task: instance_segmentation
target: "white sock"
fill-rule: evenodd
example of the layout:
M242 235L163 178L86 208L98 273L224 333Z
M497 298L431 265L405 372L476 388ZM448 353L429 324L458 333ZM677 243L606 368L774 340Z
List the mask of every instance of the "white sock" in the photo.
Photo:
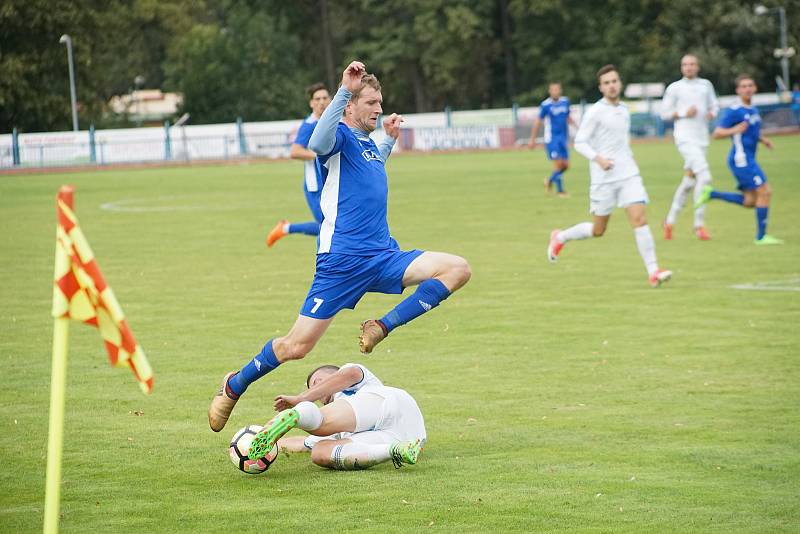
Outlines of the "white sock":
M670 225L674 225L680 212L685 205L690 191L692 191L696 184L696 180L688 176L684 175L674 195L672 204L666 218L666 223Z
M282 229L285 234L290 232L289 231L290 223L287 223L283 225Z
M295 407L299 415L298 426L301 429L309 432L315 430L320 427L323 421L323 416L318 406L312 402L304 401L297 404Z
M365 469L388 460L391 458L390 445L384 444L371 444L351 442L346 444L335 446L331 453L331 460L334 469L343 470L352 470Z
M711 175L710 170L706 169L697 173L697 182L694 191L693 197L695 202L697 201L704 187L711 184ZM694 215L694 227L696 228L704 226L704 216L706 208L706 204L695 210Z
M589 222L582 223L579 223L558 233L555 238L562 243L573 240L580 240L589 238L593 236L593 224Z
M651 275L657 271L658 269L655 250L655 245L652 233L648 225L645 225L635 228L634 231L636 241L639 252L645 264L648 274Z

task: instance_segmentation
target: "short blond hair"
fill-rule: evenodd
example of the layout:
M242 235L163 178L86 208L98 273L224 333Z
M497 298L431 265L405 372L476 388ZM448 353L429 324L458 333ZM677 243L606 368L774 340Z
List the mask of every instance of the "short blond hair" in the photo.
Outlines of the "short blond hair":
M379 92L381 91L381 85L377 77L373 74L369 74L365 73L361 78L362 86L358 90L353 93L351 97L351 101L356 101L359 97L362 90L366 87L370 87Z

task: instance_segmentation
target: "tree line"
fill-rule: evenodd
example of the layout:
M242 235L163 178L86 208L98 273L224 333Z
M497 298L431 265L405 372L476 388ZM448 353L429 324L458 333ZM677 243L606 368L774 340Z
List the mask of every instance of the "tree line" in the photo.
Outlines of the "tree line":
M678 78L680 56L689 51L701 57L701 75L712 80L720 94L733 92L732 81L742 71L754 76L762 91L773 91L780 67L772 52L778 45L778 19L774 15L756 16L756 2L733 0L592 0L292 0L5 0L0 7L0 132L70 130L70 102L66 51L58 40L63 33L73 38L81 126L109 127L130 125L107 110L109 98L132 91L139 76L145 87L180 92L193 123L276 120L303 116L308 110L303 87L320 80L334 89L344 66L353 58L361 59L383 81L385 108L407 113L459 109L471 109L531 105L545 98L548 81L557 80L573 100L598 98L594 73L600 65L615 62L626 82L669 82ZM800 0L781 2L787 12L790 46L797 46L800 29ZM793 79L798 73L798 58L790 60Z

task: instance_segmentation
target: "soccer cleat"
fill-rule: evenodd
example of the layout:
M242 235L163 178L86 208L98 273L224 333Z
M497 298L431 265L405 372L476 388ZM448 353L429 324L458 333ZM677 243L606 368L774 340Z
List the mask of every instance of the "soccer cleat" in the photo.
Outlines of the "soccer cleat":
M672 276L672 272L668 270L663 269L659 269L655 272L649 276L649 282L652 288L658 288L661 284L670 280Z
M699 226L694 229L694 232L696 236L699 240L704 241L711 240L711 236L703 226Z
M420 454L422 450L422 446L421 442L418 438L416 441L398 442L393 443L390 448L391 458L395 468L398 469L404 465L413 465L417 463Z
M266 243L268 247L272 247L278 240L287 235L287 234L284 230L284 225L288 224L288 220L280 220L275 226L269 233L266 239Z
M280 412L257 434L251 443L248 453L249 460L256 460L265 456L271 451L277 441L290 430L296 427L299 421L299 414L296 409L292 408Z
M669 224L665 221L664 221L662 225L663 229L664 239L667 240L672 240L673 234L673 225Z
M361 331L359 339L359 344L360 352L366 354L370 354L376 345L388 336L388 332L385 327L380 321L374 320L366 320L361 325Z
M565 243L558 241L557 236L561 229L554 229L551 233L549 242L547 250L547 254L549 262L554 263L557 261L557 258Z
M711 194L713 191L713 187L707 184L702 190L694 205L695 209L699 208L709 202L711 198Z
M234 399L227 393L227 383L229 378L236 374L236 372L231 372L225 375L220 389L211 402L208 412L208 419L210 427L214 432L219 432L224 428L235 405L237 403L238 397Z
M783 240L776 238L770 235L765 234L761 239L754 240L754 244L759 245L780 245L785 244Z

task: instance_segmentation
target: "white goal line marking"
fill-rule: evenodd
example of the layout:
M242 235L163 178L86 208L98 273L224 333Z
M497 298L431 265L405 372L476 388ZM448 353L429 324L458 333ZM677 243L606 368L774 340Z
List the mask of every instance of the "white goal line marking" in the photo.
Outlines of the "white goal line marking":
M793 278L786 280L757 282L748 284L738 284L730 286L731 289L765 291L800 291L800 278Z
M116 212L164 212L187 211L196 211L200 210L209 211L219 211L226 210L231 208L210 207L193 205L180 206L176 205L162 205L164 206L146 205L155 201L169 201L181 198L174 196L166 196L153 199L127 199L100 204L100 208L104 210Z

